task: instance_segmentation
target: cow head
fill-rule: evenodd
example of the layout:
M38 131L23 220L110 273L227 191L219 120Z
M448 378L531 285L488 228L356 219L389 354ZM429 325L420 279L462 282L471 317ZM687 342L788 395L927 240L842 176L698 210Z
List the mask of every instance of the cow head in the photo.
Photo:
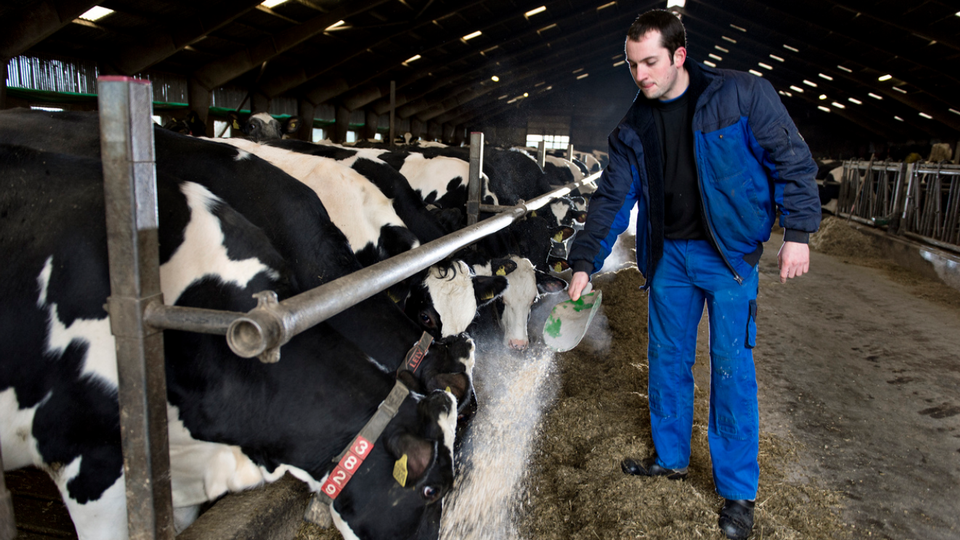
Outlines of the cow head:
M230 113L231 120L233 129L241 131L247 139L259 142L282 139L286 136L293 135L299 130L300 122L298 117L290 117L281 122L269 114L261 112L252 115L245 120L235 113Z
M455 335L464 332L476 316L478 309L500 297L507 288L506 274L516 268L516 263L504 258L493 263L498 272L491 276L477 275L465 262L458 260L438 264L431 267L423 274L420 281L412 286L411 294L405 306L405 313L426 331L437 338Z
M501 298L503 309L499 321L504 333L503 344L515 350L525 350L529 344L527 325L533 303L545 294L553 294L564 290L567 284L564 280L552 276L536 269L527 258L511 257L517 264L517 269L508 275L509 285L505 293Z
M335 524L345 538L366 540L387 538L427 540L438 539L443 496L453 487L453 440L456 424L456 400L448 393L436 389L425 396L413 393L407 397L376 443L370 455L333 503L331 513Z

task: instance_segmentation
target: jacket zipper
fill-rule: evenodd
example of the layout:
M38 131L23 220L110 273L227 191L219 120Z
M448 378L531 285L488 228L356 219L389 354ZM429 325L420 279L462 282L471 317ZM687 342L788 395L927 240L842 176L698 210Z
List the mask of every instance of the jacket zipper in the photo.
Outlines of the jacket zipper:
M742 285L743 279L733 267L720 247L707 215L705 199L700 171L699 158L697 147L696 131L692 124L692 117L691 120L691 127L694 137L693 150L695 159L694 164L696 171L698 187L701 203L701 216L708 234L708 239L720 255L723 261L733 274L735 279L739 285Z

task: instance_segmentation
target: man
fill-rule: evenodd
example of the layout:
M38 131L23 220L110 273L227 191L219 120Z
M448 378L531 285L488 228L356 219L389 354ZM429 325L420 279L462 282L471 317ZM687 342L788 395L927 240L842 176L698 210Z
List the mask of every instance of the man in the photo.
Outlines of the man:
M692 376L698 325L706 302L710 326L711 390L708 432L716 491L725 499L718 524L728 538L745 539L751 534L758 481L759 414L753 357L759 260L778 210L785 240L779 252L780 282L809 271L808 237L821 222L815 162L772 86L764 79L745 73L710 68L687 60L684 26L676 16L660 9L641 14L628 31L624 52L639 93L623 120L608 138L610 161L591 200L584 230L578 235L569 256L574 272L567 292L576 301L593 273L599 270L619 234L625 230L632 207L637 204L637 263L647 280L649 316L648 324L649 402L655 454L643 461L624 459L621 469L628 474L683 479L688 473L693 412L694 381Z

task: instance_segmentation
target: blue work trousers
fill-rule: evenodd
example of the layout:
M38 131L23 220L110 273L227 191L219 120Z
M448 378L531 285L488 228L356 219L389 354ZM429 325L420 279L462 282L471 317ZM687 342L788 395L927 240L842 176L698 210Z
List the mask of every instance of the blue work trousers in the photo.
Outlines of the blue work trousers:
M716 491L726 499L756 499L759 473L758 459L759 427L756 375L752 352L756 334L756 300L758 288L758 272L756 268L739 283L716 250L705 240L665 240L664 253L654 273L649 293L648 346L649 380L648 392L653 440L660 465L674 470L689 466L693 416L694 384L692 370L695 360L698 328L705 302L708 310L711 375L708 436Z

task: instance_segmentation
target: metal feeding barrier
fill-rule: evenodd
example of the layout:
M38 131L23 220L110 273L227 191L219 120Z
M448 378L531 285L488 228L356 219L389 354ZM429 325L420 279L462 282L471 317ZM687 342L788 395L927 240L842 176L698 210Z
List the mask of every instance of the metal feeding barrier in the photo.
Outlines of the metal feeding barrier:
M239 356L269 362L280 361L280 347L294 336L483 238L505 228L525 214L600 178L600 172L512 207L490 208L500 213L477 223L483 139L482 133L471 133L470 183L472 222L468 227L280 302L272 291L259 292L257 308L245 313L168 306L163 303L159 280L158 216L152 110L152 92L150 82L126 77L102 77L98 80L101 141L111 290L107 305L117 349L121 432L127 500L128 529L131 540L172 540L174 535L168 437L162 329L170 329L225 335L231 349ZM0 474L0 518L12 514L12 507ZM0 540L6 540L6 533L0 526ZM14 519L0 520L11 525Z
M942 163L934 164L887 162L871 161L845 161L837 206L838 216L871 226L885 228L893 234L905 236L956 253L960 253L960 166Z

